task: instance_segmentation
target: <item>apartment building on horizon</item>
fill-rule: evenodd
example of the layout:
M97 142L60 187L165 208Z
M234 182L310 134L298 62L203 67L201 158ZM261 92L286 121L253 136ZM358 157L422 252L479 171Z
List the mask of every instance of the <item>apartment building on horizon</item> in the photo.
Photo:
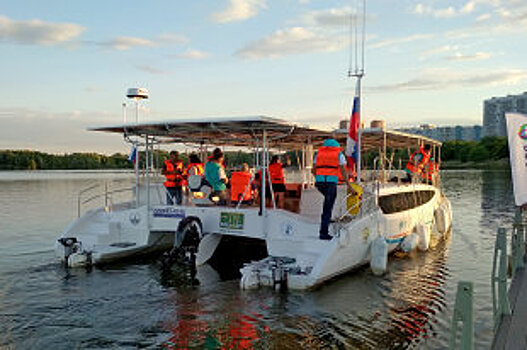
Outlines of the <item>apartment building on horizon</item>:
M448 141L462 140L465 141L477 141L481 139L482 135L482 125L462 126L463 125L446 126L437 126L433 124L423 124L417 127L405 128L398 128L396 130L408 133L421 135L427 137L443 142Z
M484 101L483 110L483 136L507 136L506 128L505 113L508 112L518 112L527 114L527 92L517 95L510 95L503 97L493 97Z

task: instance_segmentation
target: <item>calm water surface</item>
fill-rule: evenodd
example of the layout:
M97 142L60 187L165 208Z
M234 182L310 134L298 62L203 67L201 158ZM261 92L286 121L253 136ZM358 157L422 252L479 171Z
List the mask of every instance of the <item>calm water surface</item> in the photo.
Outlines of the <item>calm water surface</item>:
M55 262L52 249L56 237L76 216L78 190L91 184L108 182L117 187L129 185L134 180L130 173L90 172L0 172L0 348L27 349L49 349L154 348L317 349L321 348L394 349L401 348L442 349L447 347L456 287L458 280L473 280L475 288L475 331L477 348L489 348L492 337L492 311L490 276L495 234L498 226L511 224L514 211L510 175L506 172L452 171L443 173L443 187L452 204L454 217L452 235L428 252L390 258L388 274L377 278L366 268L345 276L314 291L280 294L267 289L246 292L239 289L237 280L222 280L209 265L199 269L196 284L182 268L163 273L154 260L102 268L66 270Z

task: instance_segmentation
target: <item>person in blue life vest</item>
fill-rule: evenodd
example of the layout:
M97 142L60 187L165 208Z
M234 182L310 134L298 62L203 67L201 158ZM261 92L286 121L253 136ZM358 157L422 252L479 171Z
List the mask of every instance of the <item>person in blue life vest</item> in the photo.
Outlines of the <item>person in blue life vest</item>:
M226 190L228 181L223 164L224 159L224 155L220 148L216 148L211 156L205 166L205 178L212 188L212 192L209 196L209 199L219 205L226 205L227 197Z
M181 205L182 201L182 187L184 183L185 179L185 171L183 163L179 158L179 152L175 151L170 151L170 158L164 161L162 173L166 178L164 185L167 191L167 205L174 205L174 198L177 205Z
M333 209L337 194L337 188L340 174L343 179L348 179L348 174L346 168L347 161L345 156L341 151L340 144L334 139L328 139L324 141L323 146L318 149L318 153L315 158L312 171L315 176L315 187L324 195L324 200L319 234L319 238L323 240L329 240L333 237L328 233ZM350 182L346 181L351 193L355 196L356 192L352 187Z

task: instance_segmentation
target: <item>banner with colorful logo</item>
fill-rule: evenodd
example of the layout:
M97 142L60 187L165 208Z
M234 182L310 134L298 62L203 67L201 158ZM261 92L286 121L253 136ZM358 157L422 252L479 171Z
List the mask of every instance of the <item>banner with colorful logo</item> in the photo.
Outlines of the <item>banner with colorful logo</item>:
M506 113L506 117L509 147L510 153L510 162L512 174L515 202L517 206L521 206L527 203L527 115L516 113Z

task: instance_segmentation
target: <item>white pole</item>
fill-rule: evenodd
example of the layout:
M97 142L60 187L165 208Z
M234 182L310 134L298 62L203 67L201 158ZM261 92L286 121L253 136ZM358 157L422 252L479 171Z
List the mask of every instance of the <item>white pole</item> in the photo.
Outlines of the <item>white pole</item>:
M122 103L123 115L123 124L126 124L126 103Z
M139 194L139 165L140 159L139 144L137 141L134 143L134 147L136 147L136 156L135 165L136 185L136 209L137 207L138 209L140 200L139 199L140 195Z
M149 137L147 134L145 137L146 141L145 150L146 174L146 192L147 196L146 200L147 210L147 227L150 227L149 223L151 222L149 220L150 216L149 212L150 208L150 172L149 174L150 168L150 161L149 150L150 146L149 141Z
M263 136L262 157L262 173L261 180L262 184L261 193L261 203L262 209L261 211L263 216L267 215L266 214L266 174L267 170L266 153L266 131L264 128L263 132Z
M139 103L139 99L137 98L135 99L136 113L136 124L138 124L138 117Z
M357 183L361 183L361 134L362 136L361 119L362 115L361 110L361 103L362 105L361 96L361 84L362 74L358 74L360 75L357 75L357 81L356 94L359 98L358 115L359 116L358 121L358 132L357 136L358 140L357 145L358 149L356 150L358 151L357 156L357 165L356 163L357 171Z

